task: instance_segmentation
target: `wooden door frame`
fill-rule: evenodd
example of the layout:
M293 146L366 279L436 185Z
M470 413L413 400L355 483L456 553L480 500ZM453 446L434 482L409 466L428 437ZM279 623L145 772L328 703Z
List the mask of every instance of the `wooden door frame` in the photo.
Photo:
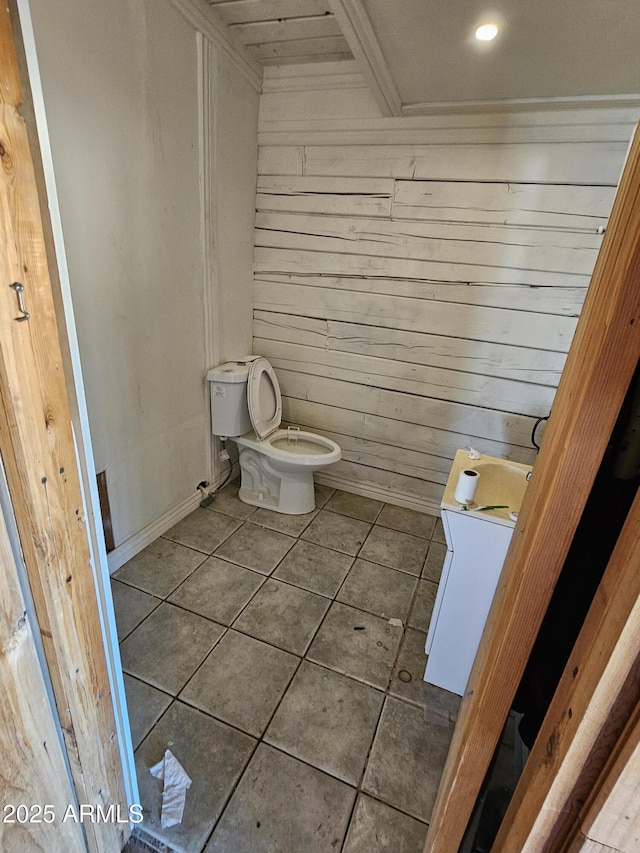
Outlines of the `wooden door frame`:
M492 849L493 853L563 849L582 837L603 842L618 850L637 849L622 846L640 827L639 804L615 799L624 796L624 792L616 792L617 780L629 773L628 761L639 759L638 748L640 701L640 571L640 491L629 513L532 750ZM604 812L625 806L626 818L616 828L605 818Z
M78 466L86 511L86 528L89 541L93 574L114 711L117 737L120 748L127 803L139 803L139 797L130 727L119 648L110 577L110 571L102 522L100 503L72 298L45 106L29 4L30 0L9 0L9 9L23 93L21 112L25 119L32 156L40 204L40 211L46 246L53 299L60 333L60 342Z
M71 345L65 333L65 318L58 324L63 295L53 296L52 279L56 280L56 260L51 242L47 245L46 191L37 179L42 173L32 120L22 118L23 88L18 60L22 50L15 0L0 10L0 211L0 226L3 238L0 253L0 447L36 613L78 802L107 810L112 805L126 815L131 788L125 784L121 746L121 723L114 715L113 661L105 658L105 608L97 598L99 557L89 537L100 519L93 519L94 505L91 493L83 489L78 463L87 451L81 426L74 436L72 411L66 385L77 380L69 362ZM130 832L128 823L84 821L82 825L89 851L119 851ZM17 296L9 284L21 281L29 318L20 323ZM28 1L21 0L22 24L30 27Z
M597 473L618 414L640 356L640 132L636 129L627 158L607 229L557 393L540 452L516 527L480 647L468 682L425 843L425 853L451 853L459 848L540 626ZM549 794L548 807L565 810L567 802ZM522 829L526 811L514 820L515 830ZM550 793L553 774L549 774L544 781ZM532 842L532 847L519 849L543 850ZM523 845L530 833L521 835Z
M0 646L0 683L3 687L0 705L0 799L4 818L9 817L10 821L0 823L0 849L13 850L29 848L61 853L81 853L86 850L81 825L71 822L47 823L47 815L38 814L38 808L48 804L49 814L62 816L69 804L76 805L71 776L66 759L62 734L47 680L38 628L24 575L24 567L3 467L0 459ZM37 807L30 813L41 821L19 822L16 815L6 811L21 805ZM29 803L25 803L25 791L29 796Z

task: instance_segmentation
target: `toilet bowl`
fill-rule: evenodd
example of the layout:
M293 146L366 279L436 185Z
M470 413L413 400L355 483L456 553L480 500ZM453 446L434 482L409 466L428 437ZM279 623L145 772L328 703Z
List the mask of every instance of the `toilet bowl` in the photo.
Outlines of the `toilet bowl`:
M263 357L251 356L210 369L212 426L213 434L234 440L238 446L241 475L240 499L246 503L287 514L302 514L310 512L315 508L314 473L341 459L341 448L330 439L296 428L280 429L282 410L280 387L272 367Z

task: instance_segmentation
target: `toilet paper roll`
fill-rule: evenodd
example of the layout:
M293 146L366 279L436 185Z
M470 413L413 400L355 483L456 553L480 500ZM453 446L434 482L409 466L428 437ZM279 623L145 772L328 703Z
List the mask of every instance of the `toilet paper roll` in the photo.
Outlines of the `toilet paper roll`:
M473 502L475 495L479 479L479 473L472 469L464 469L459 476L454 495L455 500L461 504L468 504Z

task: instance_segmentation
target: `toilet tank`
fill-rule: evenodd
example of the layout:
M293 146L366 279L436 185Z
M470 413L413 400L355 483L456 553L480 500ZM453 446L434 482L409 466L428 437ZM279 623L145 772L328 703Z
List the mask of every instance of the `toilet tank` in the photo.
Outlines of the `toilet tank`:
M232 437L244 435L252 430L247 401L247 384L250 362L244 361L230 361L208 371L207 378L210 384L210 397L213 434L217 436Z

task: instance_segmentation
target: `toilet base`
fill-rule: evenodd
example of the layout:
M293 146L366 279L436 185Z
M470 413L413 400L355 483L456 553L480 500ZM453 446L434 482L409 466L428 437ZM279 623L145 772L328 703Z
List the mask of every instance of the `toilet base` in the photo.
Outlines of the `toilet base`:
M240 447L239 459L241 471L241 484L238 496L245 503L285 514L297 515L312 512L315 508L315 496L313 470L304 469L293 472L276 470L265 456L247 448Z

